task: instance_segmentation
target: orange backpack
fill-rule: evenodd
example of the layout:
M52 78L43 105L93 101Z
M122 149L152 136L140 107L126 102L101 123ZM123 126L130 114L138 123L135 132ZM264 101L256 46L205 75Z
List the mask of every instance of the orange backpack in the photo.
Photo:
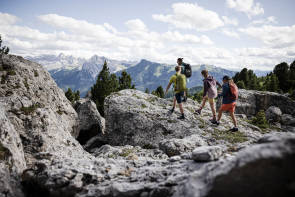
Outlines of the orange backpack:
M238 98L238 88L236 84L232 81L233 82L229 82L230 92L231 98L235 100L239 99Z

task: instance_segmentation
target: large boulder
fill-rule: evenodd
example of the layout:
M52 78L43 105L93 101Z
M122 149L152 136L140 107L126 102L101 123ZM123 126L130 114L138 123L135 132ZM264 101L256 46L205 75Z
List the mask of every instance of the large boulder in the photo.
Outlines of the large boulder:
M191 151L195 148L202 145L207 145L226 144L230 146L235 143L242 144L248 144L261 137L260 129L251 125L244 120L238 118L240 131L234 134L227 131L233 126L230 116L225 115L221 121L221 125L217 127L212 124L208 119L212 118L211 111L207 105L202 112L201 117L193 113L200 105L196 102L189 99L184 105L184 112L186 119L182 120L177 119L180 114L177 108L172 115L169 111L172 106L172 99L162 99L150 94L146 94L140 91L134 90L123 90L113 94L106 98L105 103L106 133L103 137L106 142L112 145L129 145L140 146L146 148L157 148L159 147L171 156L180 154L187 151Z
M269 107L274 106L279 107L282 112L288 114L295 115L295 101L288 97L288 96L277 93L264 91L248 90L240 89L239 92L239 96L236 107L236 113L239 114L245 114L248 116L255 116L258 111L262 110L266 111ZM220 99L217 105L218 106L222 105L221 104L221 100Z
M295 117L291 116L293 115L287 114L283 114L281 118L281 123L284 125L292 126L295 127Z
M221 157L222 153L222 148L218 146L203 146L195 149L194 150L192 153L192 159L196 161L205 162L217 160Z
M294 185L295 181L295 172L294 168L295 156L295 138L294 137L284 137L280 140L275 142L256 145L248 148L237 154L237 156L229 159L224 159L214 163L209 163L193 173L186 183L179 187L177 192L173 194L176 197L205 197L222 196L220 197L233 196L245 197L252 196L270 197L283 196L295 196L295 189Z
M85 144L88 140L95 136L100 134L104 134L105 126L105 120L100 114L98 111L94 102L87 98L82 98L77 101L74 106L75 109L78 114L79 122L79 135L77 139L81 144Z
M265 116L268 121L272 123L279 122L281 121L282 114L282 110L281 112L280 108L273 106L269 107L265 112Z
M78 136L77 114L65 96L63 91L59 89L47 71L40 65L26 60L21 57L12 55L0 55L0 76L1 80L0 87L0 162L0 169L1 173L0 180L0 191L7 196L20 196L19 191L21 189L20 184L22 172L29 168L33 168L38 161L44 159L53 160L53 158L60 159L71 157L74 158L86 158L87 154L80 145L74 138Z

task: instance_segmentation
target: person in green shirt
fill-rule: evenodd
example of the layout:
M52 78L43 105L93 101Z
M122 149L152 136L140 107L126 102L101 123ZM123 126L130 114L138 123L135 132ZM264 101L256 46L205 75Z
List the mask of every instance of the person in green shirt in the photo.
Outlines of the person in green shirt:
M168 90L169 90L171 85L173 84L174 86L174 92L175 94L173 102L173 106L170 112L173 113L176 106L176 101L178 104L180 109L181 115L178 119L185 119L183 107L182 103L182 99L184 96L186 89L186 79L185 75L181 74L181 68L180 66L176 66L175 68L176 74L172 75L170 79L169 83L166 88L165 94L167 94Z

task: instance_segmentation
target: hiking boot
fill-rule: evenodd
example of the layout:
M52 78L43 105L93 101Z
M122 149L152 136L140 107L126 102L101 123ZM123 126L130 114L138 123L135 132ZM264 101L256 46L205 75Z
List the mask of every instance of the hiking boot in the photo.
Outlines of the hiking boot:
M173 113L175 108L173 108L168 111L172 114Z
M214 120L210 123L217 125L221 124L220 123L219 121L215 120Z
M233 128L229 130L232 132L237 132L238 130L238 128L237 127L233 127Z
M182 115L177 118L177 119L184 120L185 118L184 114L182 114Z
M201 115L201 113L202 109L199 109L195 111L194 114Z

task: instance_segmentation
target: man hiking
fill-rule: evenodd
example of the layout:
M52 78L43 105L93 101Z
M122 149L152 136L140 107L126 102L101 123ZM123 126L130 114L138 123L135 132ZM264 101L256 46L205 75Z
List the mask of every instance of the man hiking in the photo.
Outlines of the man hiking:
M218 115L217 121L213 123L218 125L220 124L220 120L224 111L229 111L231 117L233 121L234 126L230 131L234 132L238 131L237 123L236 118L234 113L235 111L236 104L236 100L238 96L238 89L236 85L234 83L232 79L228 76L224 76L223 78L222 93L221 92L218 96L220 97L221 96L223 97L222 101L222 105L219 110Z
M190 78L192 74L192 69L190 65L190 64L185 63L183 62L183 58L178 58L177 61L178 66L182 67L181 68L181 74L185 75L186 77L186 84L188 80L188 78ZM183 98L184 97L183 101L186 102L187 98L186 92L185 90L184 94Z
M217 120L216 117L215 103L214 100L217 96L217 84L220 88L222 87L220 83L213 78L213 77L209 75L208 70L202 70L201 73L204 79L203 80L203 96L202 103L201 107L197 110L194 112L197 114L201 114L201 112L205 105L208 99L209 102L213 117L210 121L215 124Z
M184 97L184 94L186 90L186 79L185 75L181 74L181 68L180 66L176 66L175 68L176 74L172 75L170 79L169 83L166 89L165 94L167 94L168 90L169 90L172 83L174 84L174 92L175 94L173 102L173 106L170 112L173 113L176 106L176 100L178 104L180 109L181 115L178 119L185 119L184 112L182 104L182 97Z

